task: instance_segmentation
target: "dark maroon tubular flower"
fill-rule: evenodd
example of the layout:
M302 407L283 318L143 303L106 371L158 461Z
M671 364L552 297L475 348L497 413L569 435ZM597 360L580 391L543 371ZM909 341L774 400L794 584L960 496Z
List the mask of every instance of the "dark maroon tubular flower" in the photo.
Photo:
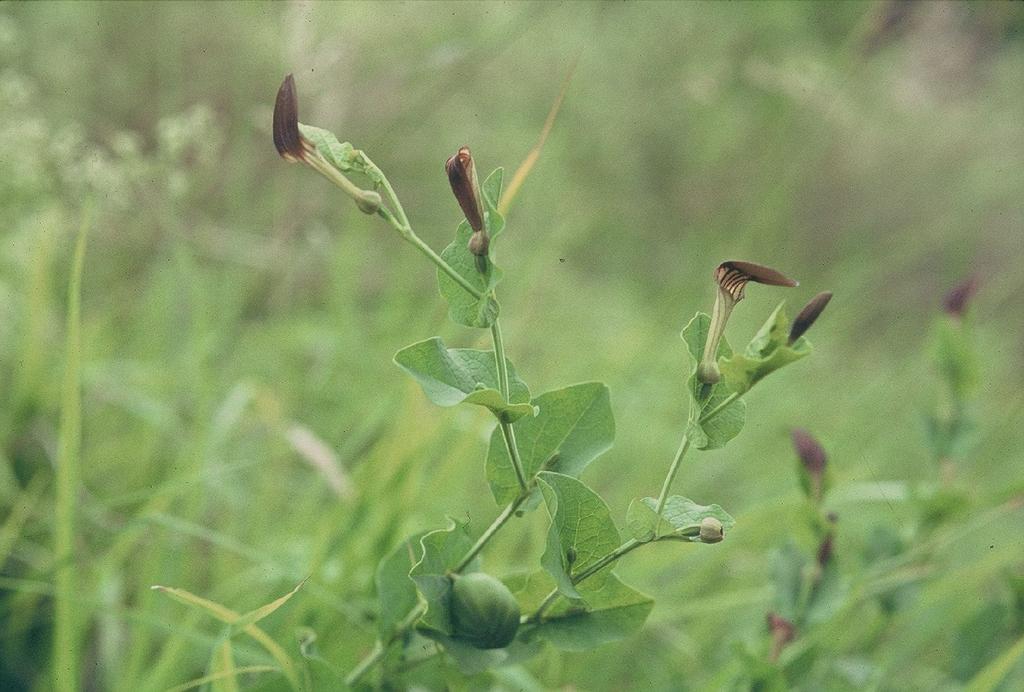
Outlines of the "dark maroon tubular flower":
M814 323L831 300L833 294L827 291L820 293L809 301L796 317L792 323L788 339L788 344L791 345L805 333Z
M949 315L958 318L962 317L971 299L978 289L978 281L976 276L972 276L962 281L948 292L945 296L943 302L943 309Z
M791 432L791 438L795 449L801 462L808 473L813 477L821 477L825 470L827 459L826 451L815 438L806 430L799 428L794 428Z
M290 162L304 161L307 149L298 127L297 98L295 84L292 74L288 74L281 85L277 94L273 116L273 137L275 146L280 156Z
M746 261L727 261L720 264L715 272L715 277L721 288L726 292L737 302L744 297L744 288L749 281L770 285L789 287L797 286L798 282L769 267Z
M471 228L475 231L482 231L484 227L479 188L474 164L469 147L462 146L456 154L447 160L445 167L452 190Z

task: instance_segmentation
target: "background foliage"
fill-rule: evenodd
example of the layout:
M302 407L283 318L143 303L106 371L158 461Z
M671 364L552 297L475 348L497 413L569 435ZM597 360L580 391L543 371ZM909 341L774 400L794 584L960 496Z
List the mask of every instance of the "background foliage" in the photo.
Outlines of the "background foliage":
M622 578L659 598L643 634L588 654L547 654L479 684L617 689L724 686L743 673L742 647L763 647L773 557L789 540L814 554L787 431L797 425L812 429L830 452L832 490L825 504L841 516L834 553L847 582L847 617L822 617L802 683L814 687L957 688L1022 637L1021 542L1022 287L1024 10L1017 4L555 4L4 4L0 9L0 553L0 688L46 687L51 663L54 503L68 283L75 238L88 199L93 209L82 291L82 484L75 536L82 557L77 609L86 630L78 652L90 689L163 689L204 674L221 633L214 620L148 588L155 583L180 587L246 613L310 581L259 625L298 659L299 640L338 670L351 668L375 637L373 576L377 561L411 532L456 517L480 531L495 513L481 470L488 423L486 411L434 408L390 359L400 347L439 332L449 347L479 347L476 333L447 324L430 265L322 181L279 160L270 140L271 101L284 73L295 72L305 121L323 125L368 151L394 182L421 235L440 250L460 217L440 166L460 144L470 144L482 170L514 168L529 150L575 56L580 59L558 122L509 219L501 250L505 341L518 370L541 391L597 378L609 382L617 445L585 472L619 518L639 486L654 495L685 419L686 354L677 332L694 311L711 306L711 271L722 258L755 258L803 281L793 307L825 287L837 295L813 334L817 352L751 395L748 428L728 448L689 458L676 483L678 493L726 506L738 525L715 549L651 551L619 565ZM978 359L973 434L948 469L951 500L932 513L922 499L940 477L924 423L939 394L929 335L945 289L972 271L983 279L970 316ZM543 553L546 525L534 512L487 550L488 572L514 572L518 555ZM735 342L754 332L775 297L754 290L729 324ZM237 640L238 666L268 663L253 640ZM905 564L871 567L879 554L909 551ZM251 675L245 683L270 689L282 678ZM1007 690L1024 677L1013 659ZM424 671L436 685L450 670Z

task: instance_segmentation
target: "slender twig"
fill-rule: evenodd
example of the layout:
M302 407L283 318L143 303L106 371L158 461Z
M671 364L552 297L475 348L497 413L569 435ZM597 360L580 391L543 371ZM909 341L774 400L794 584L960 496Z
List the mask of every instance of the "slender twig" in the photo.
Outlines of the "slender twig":
M483 298L483 293L471 284L415 233L409 221L406 213L394 189L385 175L365 154L360 155L368 169L372 170L380 182L381 189L393 210L393 214L381 208L377 213L398 231L400 235L417 249L475 299Z
M577 574L572 576L571 580L574 585L587 579L628 553L645 544L635 539L629 539L617 548L599 559L591 565ZM523 619L523 623L535 623L540 621L546 611L558 598L560 593L557 588L548 594L534 613Z
M491 330L494 347L499 386L502 397L505 402L509 402L510 390L508 368L499 321L495 317ZM525 493L528 483L523 465L519 454L514 431L511 424L499 418L499 426L521 491Z
M656 512L658 516L658 526L656 530L660 528L661 517L667 500L669 491L684 457L689 447L690 442L688 433L684 433L681 439L679 447L667 473L657 501Z
M412 608L406 617L396 626L394 630L384 642L380 640L375 641L374 646L370 653L359 662L346 677L345 681L348 686L353 686L383 658L390 646L404 635L426 611L426 606L423 602Z
M485 546L501 528L515 513L525 500L529 497L529 493L522 493L504 509L478 539L463 558L453 568L453 572L458 573L465 569L482 550Z

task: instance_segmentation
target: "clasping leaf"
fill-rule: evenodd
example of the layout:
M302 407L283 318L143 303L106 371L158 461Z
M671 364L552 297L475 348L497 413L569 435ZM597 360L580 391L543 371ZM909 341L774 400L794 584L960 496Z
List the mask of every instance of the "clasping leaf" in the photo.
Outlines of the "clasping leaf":
M485 406L506 423L535 413L535 408L530 403L530 390L517 375L511 363L506 360L509 376L509 402L505 401L500 393L495 355L492 351L465 349L447 349L441 339L434 337L407 347L396 354L394 360L396 364L415 378L428 398L438 405L448 407L463 403Z
M730 389L741 394L745 393L759 381L773 372L810 354L812 349L809 341L801 335L793 344L788 344L789 320L782 303L774 310L747 347L744 353L728 356L721 361L720 368Z
M537 476L551 520L547 541L547 548L541 559L542 565L555 579L559 591L566 596L577 599L583 598L573 582L572 575L580 573L620 546L621 540L606 504L596 493L579 480L559 473L541 472ZM599 572L587 580L587 584L599 589L608 572ZM571 550L574 560L567 559Z
M711 317L699 311L683 330L681 335L693 360L688 384L692 399L689 433L690 440L694 447L701 450L716 449L722 447L740 432L745 422L746 402L738 398L718 410L734 392L724 380L712 385L701 382L696 374L709 333ZM718 346L717 355L719 359L732 357L732 350L724 336ZM706 421L701 421L701 417L713 411L718 412Z
M538 411L535 417L523 417L513 425L525 475L529 478L541 470L554 471L574 477L580 475L590 462L610 448L614 442L615 429L608 388L602 383L592 382L574 385L542 394L531 401ZM495 499L501 506L517 499L520 490L515 473L500 431L496 429L492 434L486 462L488 479Z
M415 583L421 599L427 604L427 610L419 622L423 625L448 635L452 634L450 599L452 584L449 573L469 551L473 543L467 531L467 524L450 518L449 528L429 532L420 539L422 556L408 574ZM463 572L475 571L476 559Z

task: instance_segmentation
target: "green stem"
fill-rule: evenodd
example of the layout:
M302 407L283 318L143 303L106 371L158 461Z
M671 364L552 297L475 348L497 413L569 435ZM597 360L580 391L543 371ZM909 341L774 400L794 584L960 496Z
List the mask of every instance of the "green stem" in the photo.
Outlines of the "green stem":
M485 546L509 519L514 515L516 511L525 501L529 497L529 493L524 492L505 508L479 538L466 554L453 569L454 573L459 573L463 571L482 550Z
M630 539L616 549L602 557L577 575L573 575L571 580L574 585L587 579L633 550L645 544L635 539ZM535 612L524 620L524 622L533 623L539 622L548 608L556 602L560 594L557 588L547 595Z
M349 687L353 686L383 658L390 646L407 632L426 611L426 605L421 603L414 607L404 619L397 625L395 629L385 642L377 639L371 652L359 662L355 668L346 676L345 682Z
M657 502L656 513L658 517L659 529L663 512L671 486L679 469L682 460L688 450L690 443L688 433L683 433L679 446L665 478ZM741 395L734 392L711 410L701 415L698 421L699 425L707 423L718 415Z
M366 167L373 172L380 183L384 196L394 211L393 215L389 213L383 213L383 207L378 213L396 229L400 234L461 287L477 300L484 295L453 268L416 234L411 225L407 215L395 191L390 182L381 170L362 151L360 154Z
M667 473L657 501L656 513L658 517L658 526L656 530L660 529L660 524L663 510L667 501L668 494L683 459L689 447L690 443L688 434L684 433L681 439L679 447Z
M510 389L507 362L505 357L503 341L499 322L496 317L491 327L500 392L504 401L509 402ZM526 492L528 483L524 469L518 450L514 430L511 424L499 419L499 424L506 447L522 493Z
M421 239L415 234L411 227L406 227L404 230L400 228L398 230L402 233L403 237L434 263L437 267L451 278L468 293L476 299L481 299L483 294L470 283Z
M510 389L507 362L504 353L504 348L502 336L498 318L495 318L491 328L492 338L494 346L499 385L499 389L505 402L509 402Z

